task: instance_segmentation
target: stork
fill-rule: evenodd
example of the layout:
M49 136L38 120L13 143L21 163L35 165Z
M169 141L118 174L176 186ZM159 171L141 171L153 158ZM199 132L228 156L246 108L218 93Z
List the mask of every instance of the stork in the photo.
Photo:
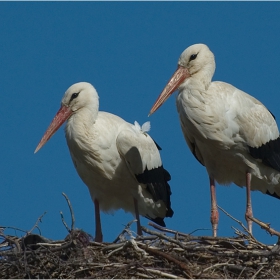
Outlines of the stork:
M246 210L245 215L249 232L252 233L252 223L250 219L253 215L250 191L257 190L280 199L280 144L279 131L274 117L270 111L258 100L246 93L227 83L218 81L212 82L212 78L215 70L215 62L214 55L205 44L195 44L184 50L179 59L177 69L151 109L150 114L154 113L168 98L171 94L178 90L178 95L176 100L177 110L179 114L181 127L186 141L189 148L197 160L206 167L210 179L211 211L210 219L212 224L213 237L217 235L217 230L219 217L217 208L215 182L224 185L233 183L240 187L246 186Z
M159 151L159 147L147 133L150 126L148 121L141 127L136 121L134 125L111 113L99 111L99 98L96 90L90 83L80 82L69 87L62 98L61 106L37 147L35 153L46 143L66 120L65 133L67 143L73 163L80 177L88 188L95 207L95 239L98 243L103 241L103 237L100 216L100 211L109 212L122 209L128 212L135 213L137 221L137 234L142 235L139 214L165 227L164 218L173 216L170 199L171 191L168 182L171 178L169 173L163 167Z

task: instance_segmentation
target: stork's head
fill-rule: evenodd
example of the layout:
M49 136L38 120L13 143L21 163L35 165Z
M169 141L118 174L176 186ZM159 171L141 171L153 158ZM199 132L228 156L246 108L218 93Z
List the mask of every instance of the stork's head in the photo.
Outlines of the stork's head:
M41 140L36 148L35 153L43 146L60 127L60 126L74 114L85 108L98 111L98 105L99 107L98 99L98 95L94 87L90 83L84 82L74 84L68 88L63 97L61 103L61 107L55 116Z
M182 67L187 69L191 77L197 73L201 73L206 71L210 71L211 77L213 76L215 68L215 62L213 53L210 50L207 45L201 44L196 44L189 47L183 51L183 52L180 56L178 63L178 67Z
M78 110L88 106L91 107L94 103L98 102L98 97L97 93L95 89L90 83L84 82L80 82L74 84L67 89L62 99L61 104L62 108L63 106L67 107L74 113Z
M215 69L215 61L213 53L209 49L206 45L202 44L196 44L191 46L184 50L179 59L178 63L178 67L173 75L153 106L149 114L150 115L156 111L168 98L174 92L181 87L184 87L185 83L189 78L193 77L199 80L205 87L207 89L210 83L214 73Z

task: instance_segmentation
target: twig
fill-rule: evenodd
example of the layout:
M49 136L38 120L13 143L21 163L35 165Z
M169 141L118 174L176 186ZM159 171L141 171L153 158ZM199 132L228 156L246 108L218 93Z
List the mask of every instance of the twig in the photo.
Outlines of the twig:
M224 263L219 263L212 265L211 265L208 267L204 269L199 273L195 276L197 277L199 278L203 273L205 273L207 271L216 267L228 265L228 262Z
M246 267L244 267L239 274L237 278L238 279L242 278L241 277L241 276L246 269Z
M271 228L269 223L265 223L261 221L256 218L252 217L250 217L248 218L257 224L263 229L267 231L270 235L275 235L279 237L280 237L280 232L277 231L272 228Z
M107 256L108 258L115 253L119 251L123 250L126 244L126 243L122 244L119 245L122 245L117 248L113 250L109 253L108 254Z
M195 232L201 230L210 230L206 228L200 228L196 229L189 233L184 233L179 231L166 228L160 226L151 222L149 222L148 225L153 227L154 228L164 232L172 233L176 235L178 235L192 239L197 239L192 236L191 235ZM206 238L212 239L215 240L215 238L210 236L209 237L203 236Z
M61 210L60 213L62 222L64 225L66 229L70 234L71 232L71 231L67 224L66 223L64 218L63 213Z
M47 246L52 247L60 247L68 243L66 242L64 243L59 244L55 243L36 243L36 245L44 247L49 247Z
M156 236L142 236L138 235L135 239L138 241L153 241L153 242L157 239L159 238Z
M149 272L157 275L161 277L166 277L170 279L179 279L182 277L178 277L172 274L166 273L158 270L145 268L138 268L136 269L143 272Z
M174 239L163 234L159 233L155 231L152 231L148 229L147 228L142 226L143 227L141 227L143 231L150 234L155 235L172 243L174 243L184 249L185 249L181 242Z
M189 233L188 235L192 235L194 233L198 231L209 231L212 229L206 228L200 228L196 229Z
M135 220L130 221L125 227L124 229L117 237L113 242L113 243L117 243L121 238L123 234L127 232L128 229L130 229L130 227L132 224L133 223L137 221L138 220L133 219Z
M228 216L238 223L238 224L242 226L242 227L246 232L249 235L250 239L247 239L251 241L253 240L256 243L262 246L266 246L265 245L255 239L255 238L248 230L241 221L238 220L231 215L222 208L221 207L217 205L218 208L222 211Z
M243 223L235 218L226 211L221 207L217 205L217 207L229 217L239 224L248 234L248 235L254 239L253 235L251 234Z
M124 246L124 242L116 244L111 244L103 248L102 249L103 253L104 252L117 249Z
M134 275L140 276L142 280L143 278L147 279L151 279L151 277L145 274L138 272Z
M27 235L30 234L36 227L39 231L40 235L41 235L41 232L38 226L38 223L43 221L42 220L43 216L48 212L45 211L37 220L35 224L31 229L31 231L30 229L27 233Z
M134 248L135 251L140 253L142 256L143 257L147 255L147 252L146 254L145 250L139 248L135 240L134 239L130 239L123 243L116 244L110 245L105 248L101 249L106 251L111 249L116 248L107 255L107 257L109 257L113 254L121 250L125 249L130 246ZM119 246L116 246L117 245Z
M165 232L172 233L172 234L176 234L178 233L183 236L188 237L188 235L183 233L179 233L179 232L174 230L168 229L164 227L162 227L154 223L150 222L147 224L153 227L158 230Z
M70 201L66 194L63 192L62 193L62 194L65 198L69 207L71 215L71 223L72 221L71 226L71 232L75 227L75 219L73 209ZM70 232L69 229L68 231Z
M259 270L253 275L251 279L255 279L255 278L260 272L264 267L265 266L261 266Z
M265 247L269 249L268 246L258 241L253 237L251 237L247 235L243 232L239 230L232 226L230 227L233 228L235 230L235 234L239 235L239 236L244 238L248 240L250 240L251 243L253 243L253 242L263 248Z
M227 241L227 243L230 239L231 238L226 237L222 237L202 236L190 236L190 235L179 232L174 231L172 232L172 230L168 230L169 233L179 233L178 234L186 237L186 240L184 239L177 240L173 238L167 236L163 234L159 233L155 231L150 230L146 228L142 227L143 231L145 231L145 232L156 236L162 239L164 239L170 242L174 243L184 249L188 249L190 248L183 244L182 245L182 241L184 242L195 241L199 240L200 241L211 241L212 246L214 241L215 245L217 243L220 241ZM153 226L154 224L149 223L149 225ZM236 242L240 241L244 241L242 240L236 240Z
M20 228L9 226L1 226L1 229L5 229L3 230L8 229L12 229L18 231L25 232L27 235L28 231L20 229Z
M191 273L189 269L186 264L178 260L172 256L159 250L150 248L143 244L137 244L139 245L143 248L148 252L154 255L157 255L162 257L174 263L179 266L182 270L184 270L188 277L191 279L193 278Z
M21 248L18 241L20 239L16 237L10 237L5 235L1 233L0 232L0 236L1 236L10 243L11 243L15 244L16 248L16 249L18 253L21 252Z
M190 237L190 234L187 234L177 231L162 227L158 225L151 222L150 222L147 224L161 231L171 233L175 235L178 235L186 237Z
M142 257L143 257L147 256L147 252L146 254L145 250L139 248L135 240L133 239L132 239L128 241L134 249L134 250L142 255Z

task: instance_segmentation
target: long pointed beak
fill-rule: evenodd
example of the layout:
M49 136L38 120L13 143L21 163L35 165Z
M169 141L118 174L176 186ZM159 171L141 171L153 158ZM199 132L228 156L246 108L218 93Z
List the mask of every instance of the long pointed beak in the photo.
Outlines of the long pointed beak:
M171 95L173 93L177 90L180 85L186 78L190 77L190 74L186 67L178 66L178 68L173 75L162 92L159 96L155 103L151 109L149 115L147 116L149 116L155 112Z
M52 136L60 127L67 119L71 116L72 112L70 108L65 106L63 104L55 116L53 120L46 131L38 145L34 153L36 153Z

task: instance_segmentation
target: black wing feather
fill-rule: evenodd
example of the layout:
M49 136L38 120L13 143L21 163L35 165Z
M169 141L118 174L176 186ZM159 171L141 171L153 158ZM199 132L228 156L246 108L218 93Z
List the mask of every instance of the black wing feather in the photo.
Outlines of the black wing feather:
M280 197L275 193L271 194L268 190L266 193L266 194L276 198L279 199L280 199Z
M250 155L256 159L261 159L263 163L272 168L280 172L280 137L277 138L277 139L269 141L261 146L256 148L257 147L250 147L249 145L249 149Z
M145 184L147 185L147 189L151 194L154 200L156 201L161 200L166 204L167 210L166 217L172 217L173 213L173 211L171 208L171 202L170 197L172 193L171 190L170 186L168 182L171 178L171 177L168 171L161 166L160 167L149 170L146 168L144 172L141 174L135 175L139 183Z
M171 176L169 172L161 166L160 167L149 170L146 168L142 174L135 175L138 182L147 185L147 189L150 193L155 201L161 200L165 203L167 210L166 217L172 217L174 212L171 207L171 202L170 197L172 193L170 186L167 182L171 180ZM154 219L147 216L147 218L160 225L165 227L165 223L163 218L158 217ZM156 142L153 138L153 140L158 150L162 150L160 146Z
M274 114L269 110L268 110L274 119L275 121L276 119L276 118Z
M152 139L154 142L158 150L162 150L162 149L157 143L154 139Z

